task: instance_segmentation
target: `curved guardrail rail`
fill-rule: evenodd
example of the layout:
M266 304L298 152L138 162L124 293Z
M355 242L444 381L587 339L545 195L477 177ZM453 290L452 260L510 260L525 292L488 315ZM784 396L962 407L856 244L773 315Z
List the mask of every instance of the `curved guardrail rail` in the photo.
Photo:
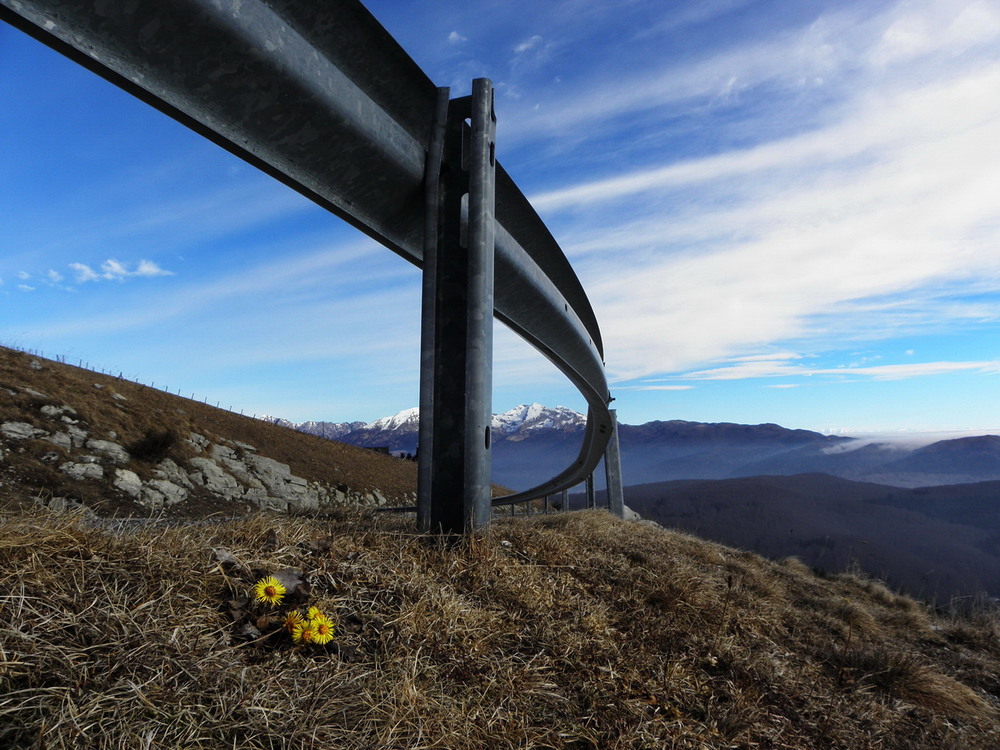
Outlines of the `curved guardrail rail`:
M308 197L419 267L424 264L426 167L440 111L440 90L357 0L167 0L139 3L68 0L0 0L0 18L47 44ZM605 375L600 331L589 300L563 252L509 175L496 163L495 188L495 315L543 354L574 383L588 402L588 422L581 452L574 464L545 484L499 502L515 502L554 493L583 481L596 468L615 429Z

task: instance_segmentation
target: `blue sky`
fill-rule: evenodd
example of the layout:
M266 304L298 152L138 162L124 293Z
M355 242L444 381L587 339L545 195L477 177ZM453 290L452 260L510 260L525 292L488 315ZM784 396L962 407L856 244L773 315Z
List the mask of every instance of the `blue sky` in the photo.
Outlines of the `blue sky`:
M561 243L590 295L604 333L609 377L621 419L762 422L852 434L951 430L1000 431L1000 2L949 0L891 2L702 0L669 2L379 0L366 5L436 83L463 95L474 77L490 77L498 89L498 156ZM0 343L56 353L241 410L301 420L372 420L417 404L419 271L278 183L9 27L0 30ZM583 409L583 400L546 361L497 324L494 410L534 401Z

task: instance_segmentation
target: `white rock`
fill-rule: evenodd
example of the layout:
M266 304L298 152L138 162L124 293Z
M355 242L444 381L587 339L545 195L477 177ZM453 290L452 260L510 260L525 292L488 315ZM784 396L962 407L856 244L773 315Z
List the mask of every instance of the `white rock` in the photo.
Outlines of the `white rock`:
M49 434L46 430L39 429L28 423L22 422L7 422L0 425L0 432L5 437L19 440L36 438Z
M43 405L40 410L43 415L53 419L60 416L64 413L64 409L60 407L52 405Z
M73 447L73 440L69 433L57 432L43 438L44 440L64 449L69 450Z
M198 471L190 473L189 477L194 483L203 486L212 493L221 495L229 500L243 493L237 480L223 470L213 461L207 458L196 457L190 460L190 464L196 467Z
M186 472L171 459L164 459L159 462L158 467L153 473L156 478L168 480L173 483L187 488L191 490L194 486Z
M209 447L211 443L208 439L201 435L197 433L192 432L189 439L189 442L193 443L197 448L202 449Z
M104 475L103 467L95 463L64 462L59 469L72 478L77 480L90 479L102 479Z
M143 489L151 489L160 492L165 498L166 505L172 505L182 501L188 496L188 492L184 488L165 480L153 479Z
M97 514L78 501L74 499L62 497L54 497L46 500L42 498L36 497L35 502L53 511L60 512L82 512L83 516L88 519L97 519Z
M116 443L108 441L95 439L91 439L86 441L86 447L103 454L107 456L117 463L126 463L130 460L130 456L124 448Z
M143 486L137 502L154 510L178 503L185 499L188 493L185 489L166 480L154 479Z
M130 470L126 469L115 469L115 475L114 486L132 497L137 497L140 495L143 485L142 481L137 474Z
M74 447L83 447L85 444L89 433L85 430L74 425L71 425L66 429L71 438Z
M237 454L233 449L226 446L216 444L211 447L211 454L212 458L218 461L224 459L233 461L238 460Z
M252 472L268 490L272 497L285 498L290 494L289 481L291 473L288 465L266 457L255 455L246 456L246 464Z
M644 518L638 513L627 506L623 506L623 519L629 521L640 521Z

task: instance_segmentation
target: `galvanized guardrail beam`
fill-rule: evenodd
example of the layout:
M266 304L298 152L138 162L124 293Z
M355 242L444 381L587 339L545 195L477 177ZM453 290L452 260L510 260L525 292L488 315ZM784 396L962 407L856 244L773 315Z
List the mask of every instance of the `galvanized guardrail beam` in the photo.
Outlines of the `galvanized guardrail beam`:
M150 3L97 0L0 0L0 18L42 41L313 200L419 267L425 262L427 156L432 150L440 96L437 88L358 0L159 0ZM578 460L551 481L518 496L523 499L554 493L583 481L599 462L612 431L600 329L582 286L552 235L501 165L495 163L495 316L532 344L578 387L588 403L588 423Z

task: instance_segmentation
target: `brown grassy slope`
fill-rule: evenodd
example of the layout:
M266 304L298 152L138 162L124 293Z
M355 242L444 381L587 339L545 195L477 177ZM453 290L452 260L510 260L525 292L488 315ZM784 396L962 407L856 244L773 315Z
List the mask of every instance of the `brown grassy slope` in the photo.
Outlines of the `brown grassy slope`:
M416 464L302 433L124 380L0 347L0 421L24 421L50 429L38 411L45 404L68 404L77 410L77 416L95 437L106 438L109 431L116 433L118 443L129 446L151 434L167 431L176 435L179 440L174 450L184 450L181 440L194 431L211 439L220 438L247 443L256 447L260 454L289 465L294 475L333 486L342 485L357 491L379 490L390 500L413 502L407 495L416 489ZM39 451L51 452L53 445L39 444L23 460L37 459ZM31 469L40 476L52 476L52 471L44 472L36 460ZM16 454L5 460L3 467L6 471L19 460ZM25 387L45 395L40 397L25 392ZM41 365L40 370L30 367L33 360ZM113 398L114 392L124 396L126 400Z
M127 535L104 534L72 517L38 513L9 519L0 530L0 747L371 748L954 748L1000 748L1000 628L996 619L940 620L913 601L851 576L820 580L794 559L781 564L672 532L592 512L496 522L488 535L451 546L414 533L405 519L355 514L320 521L260 516L221 524L151 529ZM281 635L268 636L267 608L246 606L246 595L257 576L290 567L303 571L312 587L299 604L316 604L331 614L338 632L331 647L294 647ZM240 635L251 624L266 634L254 641Z

